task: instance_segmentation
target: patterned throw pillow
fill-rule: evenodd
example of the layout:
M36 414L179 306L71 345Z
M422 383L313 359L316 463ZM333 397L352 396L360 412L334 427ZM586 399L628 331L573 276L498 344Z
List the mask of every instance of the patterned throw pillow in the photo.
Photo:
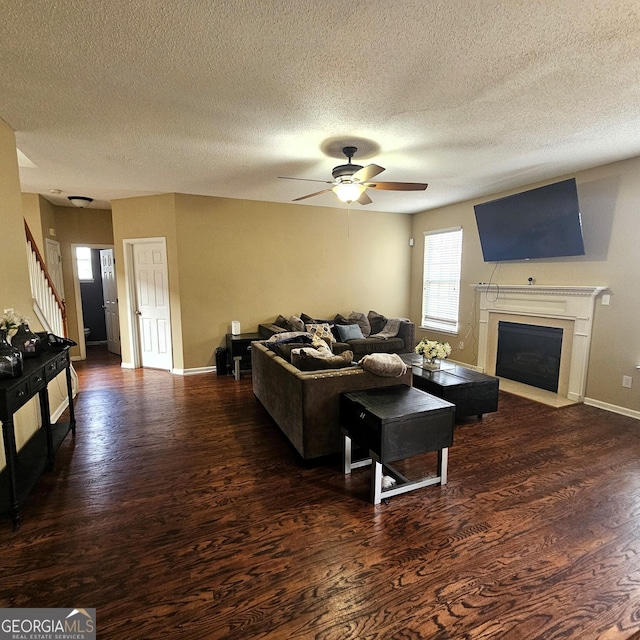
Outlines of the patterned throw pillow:
M336 341L331 330L331 325L327 323L323 323L321 324L306 324L305 327L306 331L312 335L312 337L316 336L326 341L330 344Z

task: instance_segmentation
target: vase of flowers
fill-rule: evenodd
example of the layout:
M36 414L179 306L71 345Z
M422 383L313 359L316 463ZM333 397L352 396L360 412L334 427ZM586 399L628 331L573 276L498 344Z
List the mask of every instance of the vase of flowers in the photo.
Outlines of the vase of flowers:
M21 352L10 344L7 340L7 330L4 328L0 328L0 378L13 378L18 377L22 374L23 366L23 358Z
M415 348L415 352L423 357L423 368L430 370L436 370L440 369L441 361L447 358L451 352L451 345L447 342L424 339L419 342Z

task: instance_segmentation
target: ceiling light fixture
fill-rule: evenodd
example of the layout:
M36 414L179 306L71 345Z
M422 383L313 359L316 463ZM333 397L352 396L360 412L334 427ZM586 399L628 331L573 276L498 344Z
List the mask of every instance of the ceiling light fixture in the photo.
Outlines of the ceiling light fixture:
M332 189L336 194L340 200L346 203L350 203L357 200L365 190L365 186L361 184L350 182L344 182L337 185Z
M73 205L80 208L84 208L88 206L93 200L93 199L89 197L79 196L69 196L68 199Z

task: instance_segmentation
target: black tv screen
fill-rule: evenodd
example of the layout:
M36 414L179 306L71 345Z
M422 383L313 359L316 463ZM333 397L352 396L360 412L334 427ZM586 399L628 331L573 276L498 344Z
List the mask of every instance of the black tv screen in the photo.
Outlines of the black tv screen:
M584 255L584 247L580 211L575 178L563 181L474 206L476 220L485 262L516 260Z

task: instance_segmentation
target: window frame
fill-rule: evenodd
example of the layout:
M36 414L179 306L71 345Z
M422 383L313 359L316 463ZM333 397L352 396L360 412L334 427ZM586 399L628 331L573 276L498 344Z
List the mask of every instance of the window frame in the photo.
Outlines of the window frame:
M95 277L93 271L92 255L91 248L86 246L75 246L75 257L76 267L78 275L78 279L80 283L91 283L95 281ZM89 253L88 258L83 258L79 256L79 251L87 249ZM91 274L91 277L83 277L83 271L84 273L88 264L88 270Z
M460 325L459 315L463 241L463 230L461 226L425 231L423 241L423 267L422 290L421 318L420 329L455 335L459 333ZM433 251L434 247L431 241L437 237L448 236L449 247L441 247L442 253L436 257L440 264L440 269L434 264L433 258L428 262L428 250ZM439 300L435 310L431 309L431 313L427 313L427 297L434 295L434 288L442 288L450 290L442 295L444 299ZM434 267L431 273L427 273L429 266ZM445 251L454 252L449 256L445 255Z

